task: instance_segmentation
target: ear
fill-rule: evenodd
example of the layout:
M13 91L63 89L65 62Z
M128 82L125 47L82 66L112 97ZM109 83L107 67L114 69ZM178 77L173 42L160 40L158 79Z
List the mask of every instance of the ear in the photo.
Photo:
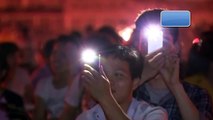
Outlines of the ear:
M140 84L140 79L138 78L137 78L133 80L133 90L134 90L140 85L139 82Z

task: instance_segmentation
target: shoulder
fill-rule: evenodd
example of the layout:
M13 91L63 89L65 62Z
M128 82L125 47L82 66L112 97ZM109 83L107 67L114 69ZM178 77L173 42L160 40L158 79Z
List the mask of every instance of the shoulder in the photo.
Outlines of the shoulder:
M155 106L151 105L146 102L142 100L140 101L134 100L136 108L135 106L135 110L134 117L136 119L155 119L157 118L159 120L164 120L168 117L167 113L165 109L159 106Z
M183 82L183 86L187 94L194 104L199 108L199 107L208 105L212 103L212 99L207 90L199 87L195 85L185 82Z
M145 86L146 84L147 83L140 85L135 91L134 89L133 96L133 97L137 99L138 100L144 100L148 101L149 99L149 95L148 91L147 91Z
M184 88L186 91L186 92L199 111L202 117L203 115L206 118L212 119L213 109L212 99L210 95L208 94L207 90L201 88L195 85L189 84L191 83L184 82L183 84Z
M190 84L192 83L184 82L182 83L185 90L189 97L192 98L196 96L207 96L208 98L209 95L206 89L204 89L196 85Z
M105 118L103 111L100 105L95 105L94 107L89 110L86 111L80 114L77 118L77 120L95 120L93 119L100 120L104 120Z

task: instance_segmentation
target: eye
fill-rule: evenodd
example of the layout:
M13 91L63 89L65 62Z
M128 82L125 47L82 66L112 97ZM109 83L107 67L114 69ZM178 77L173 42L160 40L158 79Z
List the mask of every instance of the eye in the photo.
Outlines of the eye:
M125 75L121 72L115 72L114 76L115 74L115 77L123 77Z

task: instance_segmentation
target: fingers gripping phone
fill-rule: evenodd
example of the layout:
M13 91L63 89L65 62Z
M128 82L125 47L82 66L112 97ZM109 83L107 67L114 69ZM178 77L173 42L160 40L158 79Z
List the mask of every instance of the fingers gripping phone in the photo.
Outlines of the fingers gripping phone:
M163 33L160 27L161 26L154 25L151 25L147 26L144 30L144 35L147 41L147 54L150 54L158 50L163 47Z
M91 49L86 49L88 50L83 51L82 56L81 55L83 63L89 64L89 65L98 71L100 71L101 63L101 55L96 53L95 51Z

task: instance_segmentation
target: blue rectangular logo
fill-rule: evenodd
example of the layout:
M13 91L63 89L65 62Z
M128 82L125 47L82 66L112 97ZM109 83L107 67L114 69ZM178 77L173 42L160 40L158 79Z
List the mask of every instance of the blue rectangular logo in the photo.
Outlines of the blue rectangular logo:
M164 10L166 11L162 11L161 14L161 19L160 17L162 27L189 27L191 23L191 18L190 11L184 10Z

